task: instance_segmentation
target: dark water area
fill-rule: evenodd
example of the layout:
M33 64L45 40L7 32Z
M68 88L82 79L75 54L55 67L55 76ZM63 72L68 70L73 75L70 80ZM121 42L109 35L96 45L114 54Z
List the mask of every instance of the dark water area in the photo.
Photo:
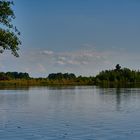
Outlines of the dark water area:
M12 89L1 89L0 92L0 140L139 140L140 138L140 88L101 88L93 86L81 86L77 87L36 87L32 88Z

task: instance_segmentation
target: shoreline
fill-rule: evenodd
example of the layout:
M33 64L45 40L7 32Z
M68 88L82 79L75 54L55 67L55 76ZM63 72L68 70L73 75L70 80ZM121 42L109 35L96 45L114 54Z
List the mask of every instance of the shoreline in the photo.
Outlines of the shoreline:
M0 88L7 87L17 87L15 88L22 87L38 87L36 86L40 87L45 86L43 87L47 86L46 87L48 86L53 87L61 87L66 86L64 87L73 86L97 86L105 88L125 88L129 87L134 88L140 88L140 83L128 82L120 81L122 82L105 82L95 83L94 81L90 82L88 81L82 82L84 81L80 82L75 80L55 80L42 79L40 80L36 79L32 79L24 80L26 79L21 80L23 79L19 79L17 80L8 80L0 81Z

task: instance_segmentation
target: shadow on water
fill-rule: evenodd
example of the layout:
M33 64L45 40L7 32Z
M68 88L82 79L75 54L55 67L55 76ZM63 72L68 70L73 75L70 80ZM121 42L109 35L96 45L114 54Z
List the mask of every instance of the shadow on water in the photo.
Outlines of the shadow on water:
M121 99L121 90L122 89L118 88L116 90L116 108L119 112L120 109Z
M1 86L0 84L0 90L29 90L30 88L30 86Z
M128 106L132 104L132 106L135 101L140 99L140 88L99 88L99 93L102 99L103 100L107 103L111 102L112 104L112 102L115 103L116 101L116 105L114 104L116 107L116 111L122 111L120 110L124 109L124 107L128 105Z
M9 85L11 86L7 85L9 86L5 85L0 85L0 90L24 90L37 89L41 89L56 90L65 90L63 89L67 90L68 89L73 90L79 88L85 88L89 86L55 86L57 85L53 86L49 86L51 85L47 86L41 86L43 85L37 86L23 86L19 85L21 86L17 85Z
M100 84L96 86L99 86L101 88L140 88L140 83L100 83Z

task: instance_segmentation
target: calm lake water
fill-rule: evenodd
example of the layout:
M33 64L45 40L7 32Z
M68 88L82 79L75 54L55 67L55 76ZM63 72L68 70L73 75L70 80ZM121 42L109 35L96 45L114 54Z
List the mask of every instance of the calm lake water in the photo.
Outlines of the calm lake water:
M0 140L139 140L140 138L140 88L127 88L123 89L109 88L102 88L86 86L82 87L53 88L45 87L35 88L31 88L7 90L0 90Z

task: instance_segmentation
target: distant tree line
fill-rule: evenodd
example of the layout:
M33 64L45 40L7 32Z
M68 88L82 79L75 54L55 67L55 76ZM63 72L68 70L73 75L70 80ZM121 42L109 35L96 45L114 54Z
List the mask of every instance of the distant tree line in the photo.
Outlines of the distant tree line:
M140 71L131 70L127 68L121 68L121 67L118 63L115 68L115 69L110 70L106 70L102 71L97 75L95 77L93 76L88 77L84 76L76 76L75 74L71 73L52 73L47 76L49 77L43 78L34 78L30 77L28 73L16 72L9 72L3 73L5 72L0 72L0 81L9 80L25 80L29 82L31 82L35 84L38 83L38 84L41 83L45 85L101 85L99 84L107 85L111 83L112 85L112 83L116 85L118 84L131 83L140 83Z
M16 72L9 72L3 73L5 72L0 72L0 80L5 80L18 79L29 79L30 77L28 73Z
M54 84L69 85L72 85L70 84L75 85L93 85L94 81L94 77L88 77L78 76L78 78L75 74L71 73L51 73L53 74L49 74L47 78L49 81L48 83L51 84L51 83Z
M61 73L51 73L53 74L49 74L48 77L49 80L59 80L66 79L67 80L76 79L76 78L75 74L71 73L63 73L65 74Z
M140 71L131 70L127 68L120 68L122 67L118 64L117 64L115 69L111 70L106 70L101 72L97 75L95 79L96 81L96 83L107 82L123 82L127 83L125 82L129 83L127 82L134 83L139 83L140 81Z

